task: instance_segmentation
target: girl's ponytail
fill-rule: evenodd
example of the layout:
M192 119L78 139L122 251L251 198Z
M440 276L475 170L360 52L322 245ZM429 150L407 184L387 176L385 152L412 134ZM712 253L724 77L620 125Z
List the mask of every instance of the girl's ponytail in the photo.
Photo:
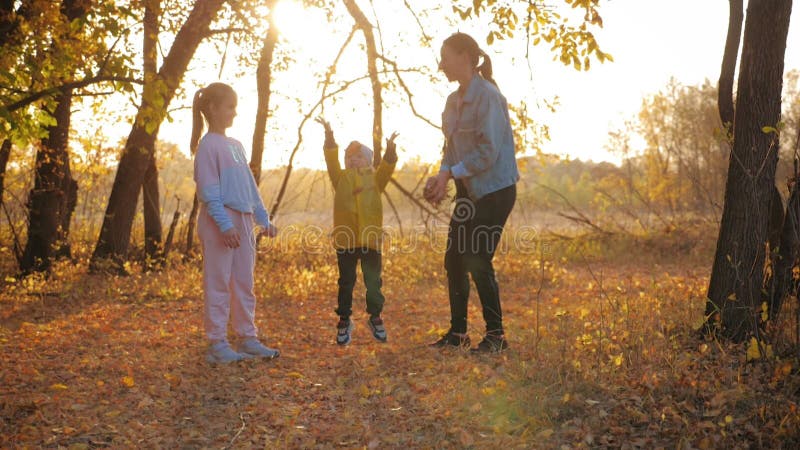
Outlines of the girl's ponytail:
M200 89L194 94L192 109L192 130L190 144L190 151L193 156L196 152L203 129L204 123L201 104L203 97L204 89Z
M490 57L484 51L479 49L479 55L482 57L483 61L477 68L478 71L481 76L488 81L497 86L496 82L493 78L493 72L492 63Z

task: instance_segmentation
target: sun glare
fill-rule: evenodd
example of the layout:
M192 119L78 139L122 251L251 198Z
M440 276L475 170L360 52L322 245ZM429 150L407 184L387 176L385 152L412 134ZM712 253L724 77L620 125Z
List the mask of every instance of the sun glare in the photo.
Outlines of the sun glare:
M310 15L299 2L291 0L282 0L277 3L274 11L275 19L275 23L279 31L286 39L295 43L301 43L316 28L315 24L309 23Z

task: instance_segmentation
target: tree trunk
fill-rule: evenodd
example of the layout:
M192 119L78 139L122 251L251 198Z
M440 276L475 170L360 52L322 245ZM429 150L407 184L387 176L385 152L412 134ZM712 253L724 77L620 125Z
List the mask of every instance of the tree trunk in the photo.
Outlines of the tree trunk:
M726 40L718 86L718 105L720 117L724 128L729 133L732 129L734 118L733 84L743 21L743 0L729 0L729 19L728 32Z
M796 179L797 175L795 170L794 181L791 186L789 198L786 205L786 212L784 216L780 237L780 244L777 250L777 255L774 259L773 281L768 291L769 301L768 306L769 310L769 320L774 321L778 316L784 299L788 293L797 294L797 286L793 276L794 269L800 267L800 193Z
M197 217L199 209L199 201L196 193L194 194L192 207L187 225L186 244L184 255L185 260L194 257L194 244L195 240L194 237Z
M11 141L5 138L0 146L0 204L4 203L3 202L4 186L4 179L6 171L7 165L10 155L11 145Z
M163 253L165 258L169 253L171 249L175 233L180 217L180 200L178 197L176 206L167 236L164 243L164 248Z
M773 192L778 154L778 132L766 132L761 129L766 126L777 128L781 111L781 94L784 59L792 0L749 2L746 21L734 119L733 144L729 165L722 218L708 292L706 311L711 326L725 337L738 342L757 332L757 328L770 219L768 210Z
M143 199L144 230L145 240L145 268L152 269L163 263L162 240L162 225L160 215L160 203L158 181L158 171L154 154L153 154L149 161L148 168L144 180L142 189Z
M144 179L142 190L143 200L142 204L144 221L145 267L149 269L154 268L163 262L163 255L161 251L162 235L163 231L160 215L160 201L158 181L158 172L154 149L153 147ZM161 14L160 0L146 0L145 5L143 47L143 71L146 82L143 89L143 97L150 98L156 95L155 89L156 85L147 81L154 80L157 75L157 51L159 24L159 18Z
M137 200L153 156L155 140L160 124L165 116L171 100L200 42L208 32L210 24L223 4L225 0L207 0L196 3L188 18L177 34L173 43L155 80L145 84L153 84L153 96L142 96L142 101L135 121L122 154L111 192L97 244L92 256L91 266L93 270L109 268L120 271L122 262L126 258Z
M256 184L260 184L260 179L266 129L266 125L269 113L271 86L271 66L278 35L278 30L274 23L274 17L272 13L277 0L269 0L266 5L270 11L268 18L269 28L263 44L257 69L257 84L258 100L252 146L252 151L250 167L255 178Z
M366 43L368 70L373 92L373 155L374 159L373 164L376 168L380 162L382 153L382 86L378 77L377 64L377 60L378 54L372 25L358 6L354 0L343 0L348 11L355 21L358 27L364 35Z
M61 219L57 241L58 246L53 256L57 259L65 258L72 259L71 245L69 241L69 237L71 225L71 219L77 204L78 188L78 183L71 176L70 165L65 166L65 175L62 187L65 197L60 215Z
M48 137L42 141L36 156L34 187L30 193L27 241L20 264L20 269L23 274L50 269L53 256L71 252L68 240L69 223L75 206L77 194L77 184L71 176L68 146L73 89L63 88L55 98L56 106L52 114L56 122L54 126L48 127ZM61 13L69 23L85 15L91 3L77 0L65 0L61 6Z
M20 267L22 274L28 274L34 271L44 271L49 269L62 222L62 212L66 211L67 193L65 189L73 180L69 177L69 158L67 150L70 121L72 93L68 89L56 98L56 108L53 114L57 124L48 128L48 137L43 140L36 154L34 187L31 191L28 204L29 214L27 239Z

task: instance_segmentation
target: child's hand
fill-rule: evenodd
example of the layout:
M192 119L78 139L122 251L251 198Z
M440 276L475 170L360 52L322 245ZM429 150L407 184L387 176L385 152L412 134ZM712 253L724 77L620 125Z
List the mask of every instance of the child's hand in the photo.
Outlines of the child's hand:
M331 131L330 123L320 116L315 119L316 122L321 124L324 128L326 132Z
M324 148L331 148L336 147L336 144L333 133L330 123L321 117L318 117L314 120L324 126L325 136Z
M235 228L232 228L222 233L224 245L229 248L238 248L240 245L240 237L238 233Z
M268 237L273 238L277 235L278 231L277 227L270 223L268 227L264 228L262 228L260 232L258 237L260 238L265 236Z
M393 132L390 137L386 141L386 149L384 155L384 159L387 163L392 164L396 163L398 159L396 149L396 145L394 141L398 134L397 132Z

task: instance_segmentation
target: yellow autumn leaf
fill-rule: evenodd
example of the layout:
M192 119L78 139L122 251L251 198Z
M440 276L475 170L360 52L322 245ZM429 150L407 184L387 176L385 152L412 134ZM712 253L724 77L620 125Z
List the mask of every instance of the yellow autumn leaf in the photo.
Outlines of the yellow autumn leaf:
M746 359L749 361L750 360L758 359L762 357L771 358L773 355L773 351L772 346L763 342L759 343L755 337L751 337L746 354L747 355ZM763 347L763 355L761 350Z
M50 387L51 390L66 390L69 388L65 385L60 383L57 383L52 385Z
M131 376L124 376L126 377L122 377L121 381L123 385L129 388L130 388L134 387L135 383L134 378Z
M758 359L761 357L761 354L758 342L756 338L752 337L747 348L746 354L746 358L748 361Z
M293 371L293 372L286 373L288 377L298 378L302 378L303 376L301 373Z

